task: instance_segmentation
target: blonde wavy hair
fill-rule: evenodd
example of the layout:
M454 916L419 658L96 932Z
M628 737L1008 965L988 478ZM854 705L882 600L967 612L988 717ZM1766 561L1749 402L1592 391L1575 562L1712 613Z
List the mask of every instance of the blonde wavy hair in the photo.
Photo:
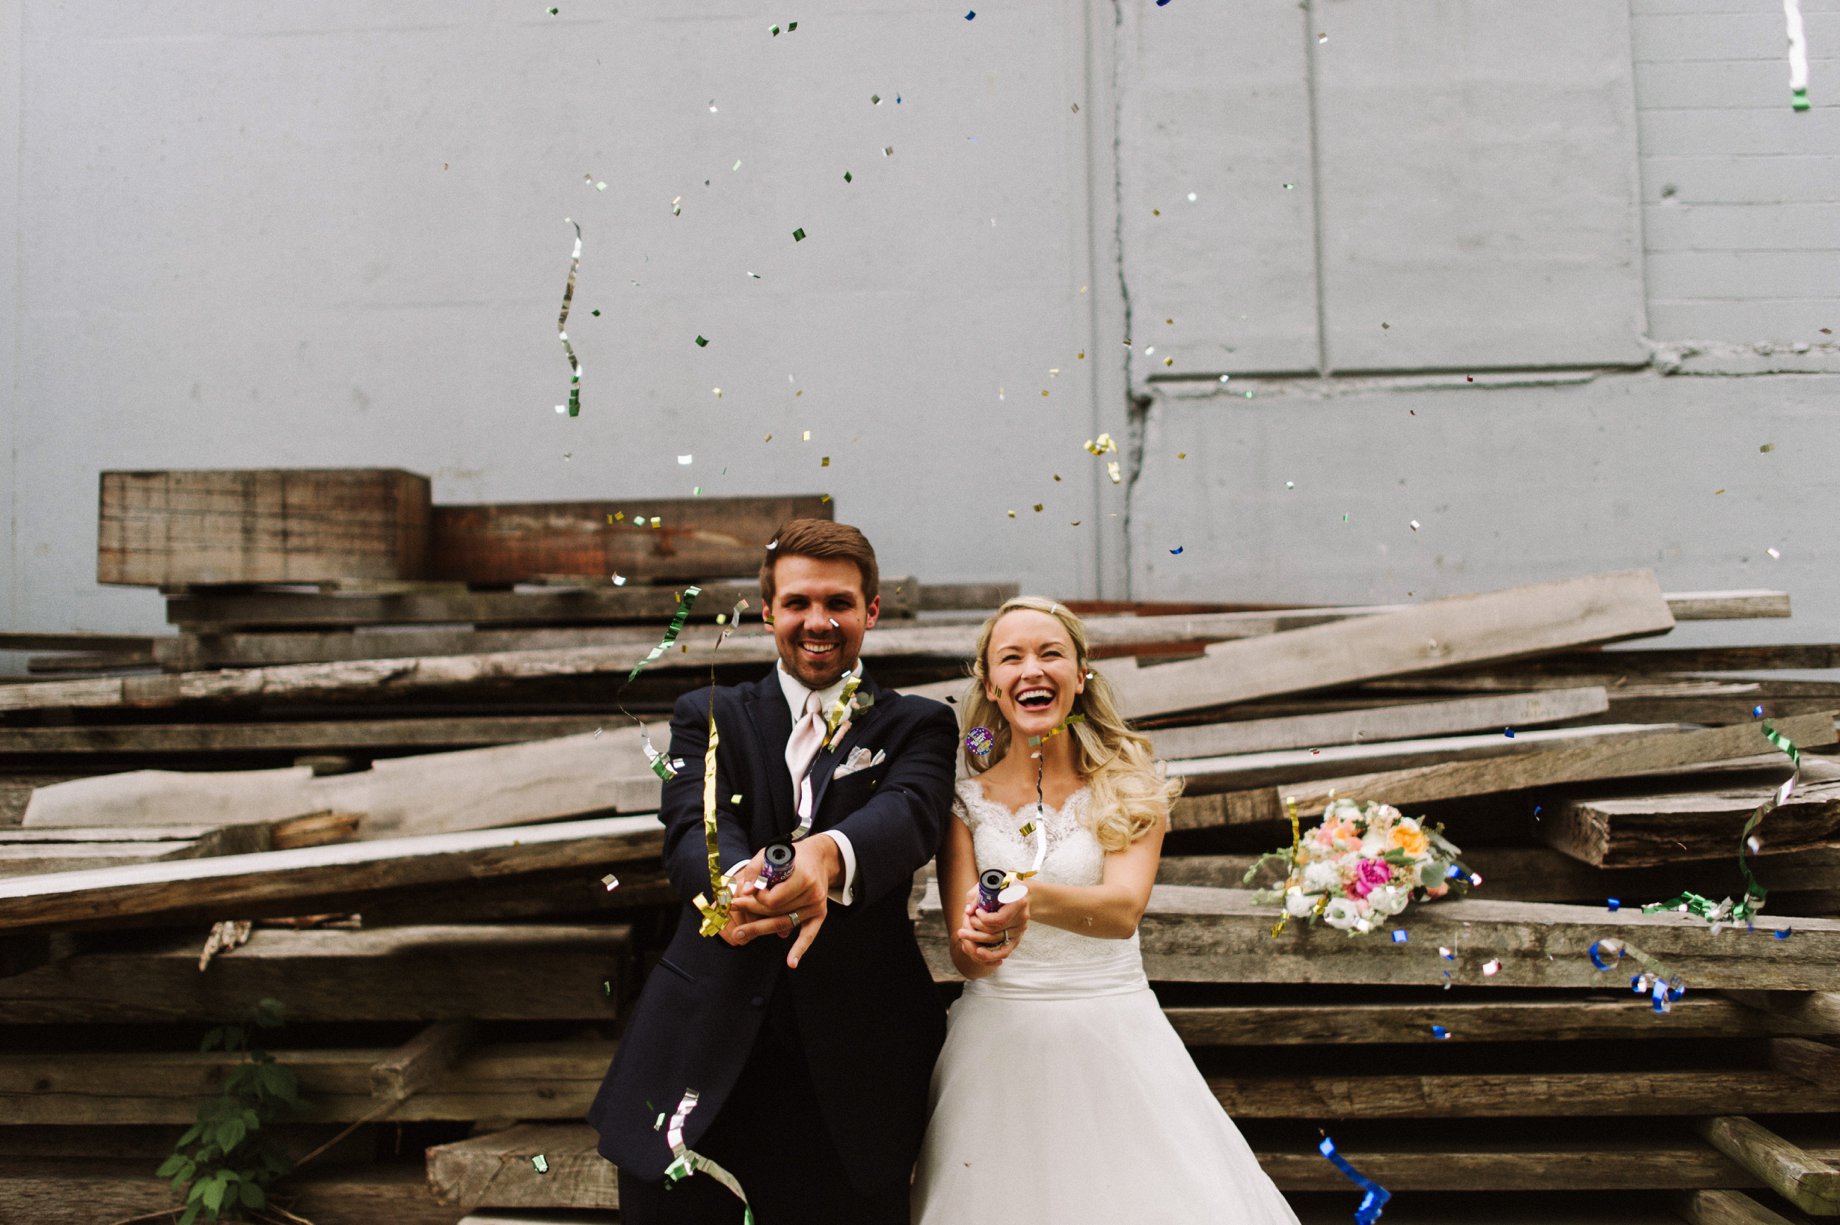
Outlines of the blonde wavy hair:
M1119 712L1109 683L1090 663L1087 634L1080 619L1059 603L1035 595L1011 598L986 620L980 631L972 671L972 683L961 706L961 733L980 726L991 730L996 741L987 757L980 759L964 748L969 771L976 776L1007 755L1010 746L1011 730L999 707L986 696L989 650L994 628L1005 614L1018 610L1040 611L1056 618L1066 630L1075 650L1075 666L1088 676L1084 692L1075 696L1071 714L1085 717L1067 726L1065 734L1073 736L1076 768L1090 788L1085 819L1105 851L1121 850L1166 820L1170 806L1182 789L1181 781L1167 779L1151 754L1150 740L1131 729Z

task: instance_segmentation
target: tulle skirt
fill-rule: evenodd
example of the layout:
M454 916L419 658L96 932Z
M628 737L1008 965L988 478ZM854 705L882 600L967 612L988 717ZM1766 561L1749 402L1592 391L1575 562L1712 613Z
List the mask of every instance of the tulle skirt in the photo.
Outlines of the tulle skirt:
M1144 979L1136 941L1113 943L1103 961L1027 962L1013 956L995 975L970 983L949 1014L948 1036L931 1081L932 1114L918 1163L913 1202L915 1225L1065 1225L1082 1221L1100 1225L1297 1225L1294 1215L1200 1075Z

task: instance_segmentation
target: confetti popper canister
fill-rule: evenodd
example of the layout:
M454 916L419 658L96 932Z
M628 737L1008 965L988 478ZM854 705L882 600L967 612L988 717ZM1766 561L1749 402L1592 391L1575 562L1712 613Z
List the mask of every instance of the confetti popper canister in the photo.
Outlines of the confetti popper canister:
M764 851L764 864L758 878L763 883L763 887L770 888L786 880L790 875L795 857L793 845L788 841L777 841L768 845Z
M981 874L978 881L979 897L978 907L981 911L990 912L1000 908L999 896L1004 888L1006 875L1002 870L993 868L985 871Z

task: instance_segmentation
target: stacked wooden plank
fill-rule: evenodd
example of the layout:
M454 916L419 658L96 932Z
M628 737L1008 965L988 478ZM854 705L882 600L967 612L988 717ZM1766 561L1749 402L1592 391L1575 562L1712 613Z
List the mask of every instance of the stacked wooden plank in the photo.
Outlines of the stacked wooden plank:
M1832 665L1827 647L1667 650L1611 644L1665 633L1677 619L1788 614L1775 592L1665 594L1640 571L1389 608L1093 607L1087 614L1103 670L1187 786L1143 934L1147 970L1211 1086L1308 1221L1342 1217L1355 1193L1313 1148L1320 1128L1423 1219L1768 1221L1840 1214L1840 773L1831 756L1840 685L1769 673ZM173 601L216 601L180 637L234 648L200 670L172 649L167 672L0 685L0 773L64 780L30 789L0 827L0 1219L60 1219L58 1179L124 1217L164 1202L150 1171L230 1058L195 1051L198 1030L273 995L291 1010L276 1049L299 1072L310 1111L288 1132L303 1153L355 1125L355 1133L299 1178L299 1210L317 1220L534 1221L617 1209L613 1177L578 1119L618 1038L620 1008L658 948L675 905L657 867L656 782L641 747L672 691L767 666L771 640L698 624L647 672L657 689L609 696L668 619L672 595L631 624L500 626L483 599L551 591L238 592L190 587ZM1403 943L1293 924L1277 936L1241 881L1258 853L1289 840L1288 803L1308 817L1342 795L1387 800L1446 823L1484 884L1472 897L1408 910ZM924 585L896 579L916 614L873 631L865 649L883 680L953 697L977 613L930 610ZM1688 889L1717 898L1742 890L1738 829L1789 773L1755 713L1804 749L1800 787L1761 827L1751 869L1772 892L1755 931L1640 909ZM1688 993L1661 1016L1587 954L1606 937L1634 944L1681 976ZM367 600L365 615L400 617L436 596L485 620L364 626L285 618L292 597ZM419 646L402 656L296 659L301 650L374 634ZM605 542L580 539L564 554L509 550L518 573L605 561ZM917 893L918 930L947 996L953 993L936 897ZM199 961L212 923L255 920L248 942ZM533 510L460 516L481 532L554 520ZM606 640L493 641L498 633L609 634ZM1004 593L987 589L948 602L989 606Z

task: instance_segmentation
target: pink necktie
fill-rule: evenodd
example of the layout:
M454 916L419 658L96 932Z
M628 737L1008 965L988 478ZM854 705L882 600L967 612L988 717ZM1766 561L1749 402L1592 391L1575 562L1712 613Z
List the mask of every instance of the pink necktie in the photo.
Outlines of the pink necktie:
M787 745L785 757L795 788L795 802L801 831L808 829L812 819L813 791L809 775L812 764L820 748L825 726L821 698L817 692L808 694L805 714L795 726Z

